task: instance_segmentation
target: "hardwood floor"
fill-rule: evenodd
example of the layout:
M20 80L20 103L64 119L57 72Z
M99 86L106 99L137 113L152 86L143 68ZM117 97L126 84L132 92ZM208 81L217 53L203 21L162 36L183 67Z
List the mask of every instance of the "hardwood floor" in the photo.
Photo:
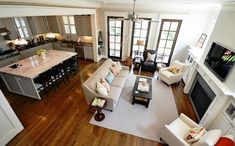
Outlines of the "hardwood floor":
M104 146L108 145L111 146L149 146L163 146L163 144L116 131L104 128L89 124L89 121L93 114L86 103L81 87L81 82L85 81L104 61L103 59L98 63L94 63L90 61L85 61L81 60L80 63L81 71L70 78L69 82L62 84L56 92L52 91L49 96L45 97L40 101L14 94L8 92L2 83L2 81L0 87L3 91L13 109L25 128L24 130L8 143L9 146L14 145L24 146L27 145L68 145L97 146L95 145ZM172 89L174 94L177 107L179 113L184 113L196 121L196 117L191 104L187 96L183 92L183 83L172 85ZM156 77L157 76L147 72L142 72L139 74ZM138 74L138 71L133 71L134 74Z

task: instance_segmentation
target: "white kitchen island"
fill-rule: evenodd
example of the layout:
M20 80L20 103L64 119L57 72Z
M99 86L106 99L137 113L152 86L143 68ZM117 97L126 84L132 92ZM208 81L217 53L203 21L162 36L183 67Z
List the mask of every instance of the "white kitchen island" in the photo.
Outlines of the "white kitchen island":
M63 62L64 61L76 55L78 53L63 51L53 50L49 50L46 58L44 59L41 58L37 55L32 56L19 61L18 64L23 65L17 68L11 68L11 67L14 63L4 67L0 68L0 73L3 80L9 91L15 93L41 100L41 98L38 92L34 82L34 78L38 77L40 74Z

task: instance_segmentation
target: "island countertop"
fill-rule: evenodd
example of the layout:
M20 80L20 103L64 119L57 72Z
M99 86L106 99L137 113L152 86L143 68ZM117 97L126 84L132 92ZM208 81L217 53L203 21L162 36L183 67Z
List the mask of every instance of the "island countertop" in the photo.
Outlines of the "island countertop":
M18 63L23 66L16 68L9 67L16 63L14 63L1 68L0 67L0 72L20 76L31 78L35 78L36 77L40 74L44 72L62 62L76 55L78 53L63 51L53 50L49 50L47 54L45 59L42 59L37 55L32 56L19 61L18 62Z

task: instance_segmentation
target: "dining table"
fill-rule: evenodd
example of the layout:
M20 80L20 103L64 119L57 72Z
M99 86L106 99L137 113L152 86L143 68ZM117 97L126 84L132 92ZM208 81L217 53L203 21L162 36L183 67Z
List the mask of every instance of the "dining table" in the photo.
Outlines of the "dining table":
M42 99L37 89L36 84L34 81L35 77L36 79L40 74L45 72L57 65L77 55L77 53L73 52L64 51L52 50L48 50L46 57L42 57L38 55L34 55L23 59L18 61L17 59L16 62L0 68L0 75L6 86L9 91L18 94L33 98L40 100Z

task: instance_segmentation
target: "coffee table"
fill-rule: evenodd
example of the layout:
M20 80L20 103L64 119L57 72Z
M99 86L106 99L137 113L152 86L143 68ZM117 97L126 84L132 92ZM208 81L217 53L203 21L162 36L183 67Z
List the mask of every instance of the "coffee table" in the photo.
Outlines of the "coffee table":
M138 76L137 75L134 86L132 93L133 98L132 102L133 106L135 102L136 103L141 104L146 106L146 108L148 108L150 100L152 99L152 79L148 77ZM141 78L143 78L147 79L147 84L148 82L150 86L149 87L149 92L142 92L138 90L139 79Z

